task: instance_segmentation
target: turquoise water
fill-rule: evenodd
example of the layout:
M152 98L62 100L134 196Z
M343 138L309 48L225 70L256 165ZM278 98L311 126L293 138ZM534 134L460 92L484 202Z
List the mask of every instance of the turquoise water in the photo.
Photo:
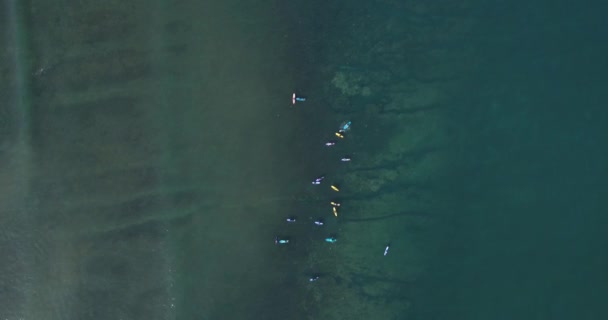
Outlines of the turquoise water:
M607 313L603 305L608 291L606 243L608 173L606 87L606 4L573 5L565 1L542 1L518 6L509 2L381 1L340 3L333 1L107 1L102 5L93 1L64 4L7 0L0 5L2 53L0 91L0 210L0 317L11 319L604 319ZM353 127L341 140L333 134L348 119ZM307 102L289 105L293 90L307 97ZM273 244L276 235L290 237L287 247ZM327 177L319 187L309 183L322 173ZM322 146L329 139L339 140L334 149ZM342 203L334 217L329 201ZM317 228L312 221L322 217L326 225ZM354 161L342 164L339 159L348 154ZM297 223L285 223L287 216L297 216ZM333 234L336 244L322 241ZM314 274L320 275L318 282L307 281ZM340 192L331 191L329 184L340 186Z

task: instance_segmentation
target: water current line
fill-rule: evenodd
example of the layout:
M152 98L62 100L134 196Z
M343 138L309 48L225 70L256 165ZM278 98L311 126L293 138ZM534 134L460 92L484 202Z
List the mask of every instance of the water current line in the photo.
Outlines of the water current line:
M18 140L20 143L20 147L24 147L29 148L31 136L30 133L30 121L29 121L31 109L30 90L30 49L28 45L28 33L27 26L24 15L23 2L16 0L8 0L8 26L13 35L14 47L13 54L15 70L16 88L16 102L12 105L18 130Z
M151 98L158 104L157 108L164 117L163 112L171 110L169 100L165 91L164 71L166 67L166 63L167 56L164 49L165 39L163 26L167 16L164 14L169 6L165 0L155 0L152 5L149 29L150 62L156 69L150 84L155 89L149 91L154 93ZM175 319L178 313L177 288L175 288L175 267L174 262L176 259L172 252L173 246L173 241L171 237L170 223L161 219L155 219L162 222L166 237L160 246L161 248L160 252L165 263L165 275L167 300L163 302L164 313L163 317L166 319ZM165 132L160 132L153 137L157 139L162 149L160 161L156 164L157 168L158 180L163 191L161 197L166 200L171 198L170 193L166 192L167 177L165 173L166 169L170 168L172 157L170 151L170 141ZM158 113L153 113L150 115L153 120L161 121ZM167 205L172 206L171 200ZM165 127L161 123L161 128ZM170 206L168 209L173 210Z
M26 16L23 1L15 0L7 0L5 4L6 8L5 15L7 31L13 59L15 87L15 99L7 108L12 108L11 112L12 118L8 120L13 122L16 133L14 142L8 146L9 152L6 152L7 161L5 163L9 166L14 178L10 187L15 193L12 213L17 224L9 227L19 231L12 245L19 247L17 258L22 269L19 278L18 285L24 300L20 301L14 300L10 306L14 308L16 317L27 317L28 304L30 304L35 291L30 279L32 273L31 268L36 245L32 229L34 225L31 220L28 203L30 192L32 160L31 153L31 127L30 116L31 112L30 85L30 52Z

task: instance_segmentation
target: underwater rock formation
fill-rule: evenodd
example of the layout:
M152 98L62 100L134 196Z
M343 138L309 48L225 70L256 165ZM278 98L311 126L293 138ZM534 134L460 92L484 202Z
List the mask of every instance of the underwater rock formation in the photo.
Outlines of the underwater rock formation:
M466 16L453 15L440 4L406 4L397 1L381 3L382 10L374 6L379 4L361 4L350 12L336 17L335 23L350 27L335 28L335 37L342 40L341 50L334 50L329 58L336 67L327 69L324 76L327 80L326 95L332 97L333 105L348 106L335 109L342 116L348 116L358 126L349 137L357 151L357 160L342 172L345 186L341 233L343 241L331 253L314 255L322 265L333 272L335 278L320 292L313 288L312 296L318 301L335 300L348 307L318 310L322 319L405 319L411 306L411 291L417 280L426 270L428 255L436 242L430 236L437 219L444 207L441 203L439 183L449 160L444 149L450 142L443 110L449 107L449 97L455 85L455 77L461 69L455 70L452 63L459 59L449 55L447 50L435 50L446 45L451 36L464 34L468 25ZM391 242L391 252L387 257L382 256L383 243Z
M346 72L342 71L337 71L331 82L341 93L347 96L361 96L366 97L371 95L371 90L366 84L365 78L360 75Z

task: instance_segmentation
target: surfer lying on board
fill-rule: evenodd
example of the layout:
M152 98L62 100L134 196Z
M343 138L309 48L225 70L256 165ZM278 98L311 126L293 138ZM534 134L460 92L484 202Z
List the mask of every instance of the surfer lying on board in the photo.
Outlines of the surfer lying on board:
M295 94L297 93L292 93L292 105L295 105L297 101L298 102L302 102L306 101L306 98L302 97L299 97Z

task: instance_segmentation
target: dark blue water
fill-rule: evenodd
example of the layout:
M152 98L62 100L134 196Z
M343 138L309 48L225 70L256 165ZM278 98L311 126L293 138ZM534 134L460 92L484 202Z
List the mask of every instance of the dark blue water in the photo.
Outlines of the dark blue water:
M530 3L523 5L496 2L477 12L475 28L467 43L477 51L476 67L450 113L455 132L460 132L457 145L453 148L457 165L453 166L450 183L454 204L445 228L444 244L435 259L432 270L423 282L426 290L418 307L418 319L601 319L607 316L603 301L608 293L608 281L605 272L608 262L605 247L608 240L604 228L608 220L606 215L607 167L608 154L606 149L608 112L605 107L608 64L604 56L608 48L605 42L607 26L603 14L606 4L598 3L582 5L559 1Z

